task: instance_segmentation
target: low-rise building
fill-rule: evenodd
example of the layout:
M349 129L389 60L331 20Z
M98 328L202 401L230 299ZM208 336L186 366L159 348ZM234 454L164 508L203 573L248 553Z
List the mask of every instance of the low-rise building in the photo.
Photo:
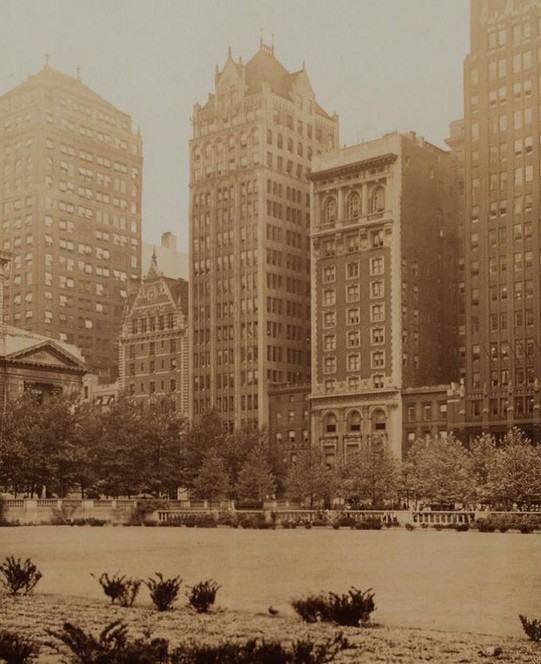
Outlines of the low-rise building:
M299 452L310 447L310 383L298 385L272 385L269 390L269 441L281 454L282 459L286 464L295 462Z

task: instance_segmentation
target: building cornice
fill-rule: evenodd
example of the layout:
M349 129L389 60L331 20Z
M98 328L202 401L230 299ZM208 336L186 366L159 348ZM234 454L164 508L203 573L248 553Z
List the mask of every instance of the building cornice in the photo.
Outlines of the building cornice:
M322 181L330 177L342 177L358 173L362 171L368 170L376 168L381 169L391 166L398 158L396 154L392 153L388 153L373 158L341 164L325 169L312 172L306 176L310 180L316 182Z

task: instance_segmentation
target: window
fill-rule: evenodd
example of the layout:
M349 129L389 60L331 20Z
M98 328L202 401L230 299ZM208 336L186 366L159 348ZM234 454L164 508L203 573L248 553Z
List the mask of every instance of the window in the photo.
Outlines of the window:
M385 366L385 355L384 351L377 350L379 351L372 351L371 356L371 364L373 369L382 368Z
M334 282L335 280L335 267L333 266L328 266L323 268L323 282L326 283Z
M372 344L377 344L384 343L384 328L380 327L375 327L377 328L372 328L371 333L371 338Z
M358 330L347 331L347 346L351 348L354 347L359 347L360 345L360 331Z
M330 223L336 220L337 212L337 203L335 197L328 197L324 204L323 213L323 217L324 223Z
M355 410L348 413L347 420L347 430L353 433L357 433L361 431L361 422L362 422L360 413Z
M325 289L323 292L323 305L326 306L334 305L336 300L336 296L335 289Z
M384 211L385 207L385 188L382 186L376 186L372 191L370 202L370 212L375 213Z
M334 311L326 311L325 313L324 311L323 322L323 326L327 328L330 327L334 327L336 324L336 312Z
M324 358L324 372L327 373L335 373L336 371L336 357L334 356L329 356Z
M360 371L360 355L357 353L353 353L348 355L347 360L347 371Z
M370 308L370 312L371 322L379 322L384 320L384 305L382 302L377 304L373 304Z
M324 350L327 351L331 351L335 350L336 346L336 335L332 334L328 334L324 336Z
M360 309L357 307L353 308L349 308L347 311L347 323L348 325L357 324L360 322Z
M337 429L337 419L335 413L328 413L324 418L324 433L336 433Z
M379 275L384 273L384 257L379 255L378 257L374 257L370 259L370 275Z
M347 218L356 218L360 216L361 208L361 201L360 196L357 192L353 192L348 198L347 203Z

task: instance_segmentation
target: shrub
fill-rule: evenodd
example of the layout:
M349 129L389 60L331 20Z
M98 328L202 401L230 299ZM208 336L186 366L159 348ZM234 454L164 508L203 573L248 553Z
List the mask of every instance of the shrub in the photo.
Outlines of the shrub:
M127 638L127 627L120 621L114 621L105 627L97 638L68 622L64 623L62 632L46 630L47 634L57 639L67 647L75 657L74 661L83 664L153 664L168 661L168 642L163 639L155 639L149 642L140 639L130 642ZM59 651L58 646L54 643L49 643L55 650Z
M478 520L476 523L477 528L479 532L494 532L496 528L496 527L493 522L492 522L488 519L484 520Z
M535 619L530 620L524 615L520 614L519 618L522 624L523 629L527 636L533 641L541 641L541 620Z
M167 500L155 499L150 499L146 498L146 499L137 500L134 508L129 517L129 525L146 525L149 515L158 510L165 510L169 508L169 503Z
M331 622L332 618L330 614L329 598L326 594L322 593L316 595L310 595L304 598L291 601L291 604L294 609L304 621L312 623L322 621Z
M465 532L469 531L469 524L467 523L461 523L454 525L454 530L458 532Z
M305 522L304 525L305 529L311 529L312 527L312 523L309 521Z
M415 528L415 526L409 522L405 524L405 526L406 530L411 531L413 531Z
M176 601L182 581L179 576L169 579L164 579L162 573L156 573L157 580L151 577L144 583L149 589L151 598L158 611L163 611L171 609L174 602Z
M108 521L104 519L100 519L93 517L89 517L87 518L80 518L71 520L71 526L88 526L99 527L104 526Z
M199 613L204 613L208 611L211 606L215 603L216 594L221 586L216 583L213 579L210 579L199 583L192 587L190 589L186 594L189 600L189 604Z
M232 527L237 521L235 514L229 511L223 511L218 514L217 524L221 525L228 526Z
M121 606L128 607L132 606L136 598L140 588L141 580L135 578L127 577L117 572L111 578L107 573L103 573L98 580L106 595L111 598L112 605L117 601ZM91 576L96 577L92 574Z
M172 663L177 664L323 664L334 661L339 652L351 646L342 633L338 633L333 638L317 643L308 639L294 641L289 649L277 641L266 641L262 639L253 639L243 643L235 643L229 642L216 645L198 645L193 643L181 646L172 654Z
M267 522L263 513L246 513L248 514L239 513L237 518L239 525L243 528L268 529L272 527L272 524Z
M16 633L2 630L0 633L0 660L4 660L8 664L25 664L37 658L40 647L36 641L22 637Z
M300 600L295 600L290 603L302 619L308 622L316 622L320 621L331 622L346 626L356 626L368 624L371 613L375 610L374 595L370 589L364 592L353 587L346 593L341 595L332 592L309 596Z
M518 526L519 529L521 533L525 534L529 534L533 532L535 527L531 524L527 523L523 523Z
M72 516L76 509L73 505L69 505L63 502L62 502L59 507L54 507L52 510L52 516L50 520L51 525L67 525L71 524Z
M23 563L20 559L15 559L14 556L8 556L0 566L0 572L3 577L2 582L10 595L17 595L19 592L24 595L30 594L42 577L42 574L37 568L28 557Z
M350 626L357 626L361 624L365 624L369 621L370 615L375 609L374 599L374 593L370 593L371 589L363 592L353 587L351 587L347 594L339 595L335 593L330 593L330 597L332 601L331 609L331 613L333 621L341 625Z
M359 530L381 530L383 526L382 522L379 518L375 517L366 517L361 520L353 523L352 528Z

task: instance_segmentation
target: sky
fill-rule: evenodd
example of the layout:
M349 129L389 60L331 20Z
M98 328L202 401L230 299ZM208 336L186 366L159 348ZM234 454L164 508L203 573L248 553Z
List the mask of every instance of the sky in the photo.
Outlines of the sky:
M304 62L318 101L328 112L337 112L340 119L340 143L349 145L393 131L414 131L443 148L450 121L463 116L462 72L469 39L469 0L0 0L0 95L42 69L46 52L51 66L75 77L78 66L84 83L133 118L134 128L140 127L144 144L143 207L143 240L158 243L163 231L175 232L181 249L188 250L189 158L190 120L194 102L204 103L214 88L215 66L223 67L230 46L234 58L246 62L258 51L261 32L266 43L274 43L275 55L289 71L297 71Z

